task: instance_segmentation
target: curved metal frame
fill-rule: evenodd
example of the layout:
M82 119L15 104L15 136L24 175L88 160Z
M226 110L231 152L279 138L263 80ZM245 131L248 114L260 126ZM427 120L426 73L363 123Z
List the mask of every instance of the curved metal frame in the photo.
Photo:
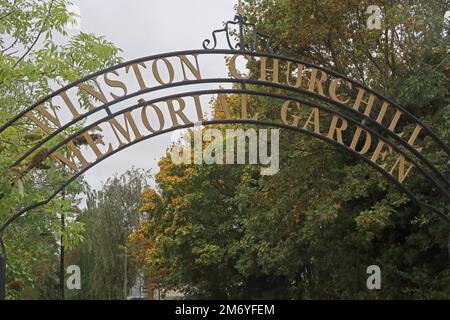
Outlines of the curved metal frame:
M447 187L450 186L450 180L445 176L423 155L396 134L363 113L353 109L348 106L337 102L329 98L304 89L274 83L266 81L262 81L242 79L207 79L179 82L138 91L107 103L81 115L60 128L46 137L39 143L29 150L20 158L15 162L13 166L18 164L53 137L75 123L98 111L103 110L109 111L109 106L142 94L179 86L192 84L211 83L215 82L230 83L253 84L282 89L308 95L352 112L369 121L373 125L379 128L399 142L402 146L406 148L424 163ZM312 68L316 68L336 77L343 79L373 94L379 98L388 102L408 117L410 121L414 122L422 127L422 129L450 155L450 150L432 131L408 112L388 99L370 89L366 86L350 79L345 76L317 65L286 57L278 56L272 54L238 50L191 50L151 56L123 63L118 65L98 72L88 76L58 90L26 109L0 127L0 133L19 119L28 112L32 111L36 107L61 93L80 84L107 72L119 69L125 66L144 61L153 60L164 57L183 55L208 54L236 54L260 57L270 57L301 64Z
M270 97L275 97L281 99L295 100L296 99L303 104L310 107L315 107L329 112L333 112L349 121L354 121L354 120L343 114L319 105L310 102L305 100L287 96L274 94L260 91L229 89L228 90L216 89L215 90L199 91L188 93L177 94L164 97L157 99L152 99L153 103L185 96L201 94L230 93L246 93L252 95L264 95ZM81 129L69 136L68 136L48 152L48 156L71 140L99 124L103 123L105 119L111 118L133 110L136 108L131 106L131 108L127 108L113 114L108 112L109 117L103 118L86 127ZM448 197L448 192L432 177L427 174L414 160L407 156L406 158L417 167L420 168L421 172L436 186L441 193ZM398 148L389 142L386 141L379 133L374 131L362 122L357 124L362 128L382 139L395 150L401 154L404 155ZM418 154L421 155L418 151L402 140L401 140L404 145ZM143 104L136 104L137 108ZM397 135L393 135L398 139L400 139ZM24 176L27 172L23 172ZM101 110L103 107L99 107ZM350 108L348 110L354 110Z
M450 156L450 147L445 144L434 132L408 111L391 100L376 92L367 86L349 78L346 76L335 71L327 69L321 66L292 58L269 53L241 50L213 49L190 50L174 52L150 56L137 59L122 63L112 67L104 69L89 75L64 87L41 99L9 120L0 127L0 133L13 124L27 113L33 110L38 106L44 103L48 100L82 83L90 80L100 75L131 65L143 62L169 57L181 55L210 54L220 54L224 55L229 54L236 54L255 57L268 57L300 64L323 71L333 76L347 81L363 89L379 98L389 103L393 107L401 111L410 121L420 125L427 134Z
M163 85L138 91L94 108L91 110L73 119L47 136L30 149L10 166L13 167L18 165L47 142L63 131L93 114L105 110L109 111L109 107L118 103L140 95L161 90L187 85L219 83L248 84L257 85L265 87L275 88L302 94L321 100L350 112L368 121L373 125L380 129L399 143L418 158L437 176L448 186L450 186L450 181L420 152L396 134L366 115L348 106L333 100L332 99L301 88L297 88L265 81L222 78L211 78L213 79L192 80ZM363 126L368 128L368 125Z
M358 122L334 110L294 97L259 91L259 92L237 89L216 89L190 92L168 96L138 104L109 115L72 134L48 151L47 156L51 155L60 148L74 138L98 125L127 112L155 103L186 96L223 93L226 94L245 94L270 97L272 98L292 100L343 118L354 125L362 128L390 146L397 152L414 165L415 161L405 154L394 145L387 141L378 133ZM413 202L434 212L450 224L450 216L428 204L421 201L407 188L385 170L357 152L342 144L334 140L302 128L266 121L254 120L213 120L201 122L205 125L235 123L262 125L288 129L308 135L330 143L341 148L353 156L364 161L381 173L402 190ZM62 186L58 188L52 196L45 200L22 209L5 222L5 223L0 229L0 237L6 228L15 220L28 211L46 204L59 194L65 187L81 175L97 164L117 153L137 143L165 133L194 126L194 124L189 124L162 130L135 140L118 148L107 155L91 163L65 182ZM416 166L422 175L432 182L435 181L420 166ZM440 192L449 200L450 196L440 185L436 185Z

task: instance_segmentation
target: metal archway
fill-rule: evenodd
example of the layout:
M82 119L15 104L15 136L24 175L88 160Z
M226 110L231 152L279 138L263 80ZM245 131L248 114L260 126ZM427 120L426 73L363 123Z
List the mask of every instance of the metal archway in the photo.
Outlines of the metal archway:
M427 168L431 169L432 173L437 174L439 181L427 174L427 176L432 182L444 195L449 196L445 188L450 184L447 178L427 159L423 155L393 132L389 130L365 115L347 107L328 98L320 96L314 93L298 88L294 88L278 84L269 83L256 80L240 80L220 78L218 79L211 79L195 81L186 81L178 84L163 86L165 88L200 83L235 83L243 85L248 84L260 85L265 87L281 89L292 92L303 94L317 98L351 113L359 115L362 120L360 126L371 133L373 130L369 128L369 123L385 131L389 137L391 137L402 146L419 158L420 162L425 164ZM11 165L15 166L19 164L36 150L47 142L72 125L81 121L90 115L108 108L118 101L114 101L93 109L85 114L79 116L66 124L46 137L28 151ZM54 151L83 132L80 130L66 138L51 150ZM210 93L233 93L230 91L202 91L192 92L191 95ZM129 108L115 114L108 112L109 117L102 120L109 119L134 109L135 108ZM153 91L158 89L151 88L151 89L142 90L137 92L131 96L134 97L140 94ZM180 97L184 94L176 95L167 96L157 100L161 100ZM236 93L254 94L252 90L245 91L233 91ZM283 98L295 101L294 97L276 95L279 98ZM418 167L420 163L407 158ZM302 103L306 105L311 104L307 101L301 100ZM103 121L98 121L94 123L99 125ZM94 128L94 124L85 129ZM344 114L338 112L339 117ZM10 126L15 122L12 120ZM444 186L440 185L444 182ZM271 96L269 93L267 96Z
M404 154L399 148L388 141L380 134L361 122L356 121L341 113L320 105L301 99L291 96L283 95L260 91L254 91L242 89L223 89L219 90L208 90L189 92L167 96L142 103L136 104L132 106L111 114L81 129L67 137L48 151L46 157L50 156L69 142L82 134L99 125L106 122L111 119L136 109L144 107L160 101L193 95L216 94L245 94L297 101L314 108L333 114L342 118L356 126L363 128L376 137L392 147L396 151L407 159L411 163L417 164L417 162L407 154ZM272 121L228 119L220 120L202 121L201 125L226 124L234 123L237 124L250 124L276 127L300 132L325 141L340 147L354 157L364 161L381 173L404 192L417 204L429 209L438 214L450 224L450 216L438 209L426 203L421 202L414 194L388 172L375 164L368 159L357 152L329 138L311 131L293 126L276 123ZM0 227L0 235L15 220L28 211L48 203L62 191L65 187L97 164L105 160L111 156L125 149L138 143L157 136L177 130L193 127L195 123L191 123L159 131L155 133L136 139L128 144L122 146L112 152L90 164L71 177L56 190L50 198L22 209L15 214ZM420 166L420 165L416 165L418 171L430 182L435 185L443 197L450 201L450 194L432 177Z
M212 41L205 40L203 44L204 49L175 52L151 56L126 62L90 75L58 90L27 108L0 126L0 135L19 120L34 112L57 96L66 94L68 90L82 86L85 88L89 82L96 81L97 77L135 66L146 62L162 60L175 57L180 59L185 80L160 85L155 87L145 88L123 96L94 107L85 113L79 114L70 121L51 132L17 159L12 160L11 167L19 165L53 139L61 135L64 139L46 152L45 157L49 157L75 139L96 126L132 111L155 103L188 96L211 94L232 94L258 96L297 102L343 119L357 128L361 128L389 146L415 167L420 174L437 190L445 201L449 202L450 198L449 188L450 182L446 175L438 169L436 165L415 147L395 132L395 128L388 127L369 114L350 107L338 99L334 99L307 89L266 79L255 79L244 77L225 78L213 77L207 79L199 78L192 80L187 79L185 67L191 70L189 60L181 60L187 56L194 57L198 64L197 56L210 55L225 55L248 57L265 61L270 58L274 64L282 62L300 65L319 71L350 84L352 89L358 88L358 94L362 90L390 106L395 112L399 112L408 121L431 139L435 145L449 157L450 149L434 132L409 112L389 99L346 76L320 66L296 59L265 52L255 51L257 37L261 37L270 44L269 38L256 31L255 26L246 22L245 18L238 14L232 22L227 22L225 28L213 32L213 48L208 48ZM418 199L415 194L385 170L356 151L325 136L299 127L272 121L241 119L201 120L202 125L227 124L231 123L259 125L287 129L311 136L331 144L352 156L367 163L402 191L415 203L437 214L450 225L450 217L448 213ZM48 203L60 193L68 185L98 163L123 150L142 141L176 130L193 127L194 122L165 129L133 140L82 168L61 185L49 198L21 209L12 215L0 228L0 246L5 254L2 235L6 228L25 213ZM113 113L110 108L119 103L142 95L185 86L221 84L241 85L241 89L218 89L193 91L164 96L131 106ZM102 112L107 112L106 116L67 136L64 131L82 123L90 116ZM230 42L228 25L239 25L239 42L234 48ZM216 33L225 32L229 49L216 49L217 42ZM250 47L245 42L243 31L245 27L254 27L253 43ZM248 86L280 91L289 93L276 93L259 90L249 90ZM323 105L302 99L295 95L303 95L325 104ZM2 267L0 262L0 284L2 281ZM0 298L2 293L0 287Z

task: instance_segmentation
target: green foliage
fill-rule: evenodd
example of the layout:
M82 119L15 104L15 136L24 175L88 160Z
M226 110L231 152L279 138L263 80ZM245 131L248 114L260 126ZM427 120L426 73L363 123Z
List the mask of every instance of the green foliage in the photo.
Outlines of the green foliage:
M83 230L76 230L75 234L81 234L83 242L78 244L68 255L68 263L80 266L82 274L82 289L71 293L70 299L124 299L124 281L127 237L139 226L140 214L139 209L142 204L141 194L148 185L148 176L140 170L130 170L120 176L109 179L100 191L92 191L88 193L87 208L83 210L77 219L76 223L83 226ZM138 270L130 258L127 267L128 288L134 285L138 275Z
M357 161L320 142L289 132L282 132L280 139L282 168L274 177L261 177L253 166L174 165L168 156L159 161L161 170L156 178L157 188L144 192L143 209L148 218L130 238L135 259L149 267L148 276L163 288L181 290L191 297L211 298L356 299L447 299L450 293L450 273L447 248L448 226L431 213L418 207L365 164ZM447 141L450 133L448 90L448 21L443 20L449 1L395 1L247 0L244 7L249 18L264 31L274 36L281 55L295 57L339 71L370 86L397 101L419 116ZM414 189L420 198L442 208L449 208L426 182L414 175L409 178L408 186ZM383 8L383 30L367 31L365 10L369 4L376 4ZM380 265L382 272L382 291L370 291L366 289L367 267L373 264ZM254 111L270 118L270 101L260 99L252 105ZM440 152L431 148L426 157L443 160Z
M102 68L113 65L121 61L118 56L119 50L101 37L80 33L67 40L66 26L74 19L67 9L68 0L39 1L29 0L12 1L0 0L0 6L3 10L0 17L0 123L4 123L24 109L61 86ZM66 189L64 198L59 196L47 206L30 212L10 226L3 235L8 255L8 267L7 292L8 298L57 298L58 241L61 231L58 214L65 213L68 223L64 236L64 243L70 248L82 240L78 234L83 230L83 226L77 223L72 223L77 213L78 194L82 191L82 181L77 181ZM18 209L48 198L65 178L62 168L50 158L40 162L36 156L11 169L10 165L35 143L45 135L27 120L23 119L2 133L0 141L0 224L6 222ZM31 165L35 170L30 174L22 176ZM58 34L58 43L53 39ZM44 152L45 148L36 153Z

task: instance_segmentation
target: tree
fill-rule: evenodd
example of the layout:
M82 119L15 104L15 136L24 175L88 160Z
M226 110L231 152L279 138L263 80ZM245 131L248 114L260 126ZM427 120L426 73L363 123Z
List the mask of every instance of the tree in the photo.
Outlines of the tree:
M0 0L0 83L0 120L2 124L36 101L55 90L55 86L62 86L104 67L117 64L121 60L118 56L119 50L103 38L91 34L79 33L69 39L65 28L74 21L74 17L67 9L68 1L64 0L35 1L31 0ZM3 236L8 253L8 269L7 290L8 298L57 298L57 260L55 256L58 245L57 240L61 232L57 213L64 212L70 222L76 213L77 196L81 191L83 182L79 181L66 189L65 198L59 197L43 208L35 210L9 227ZM43 133L27 120L21 120L1 134L0 144L0 222L5 222L17 209L47 198L65 177L63 171L52 159L43 160L38 156L45 150L41 149L27 161L18 167L10 168L13 161L19 158L30 146L43 137ZM79 238L69 233L80 231L81 226L69 223L64 241ZM33 174L22 177L22 173L28 168L34 168ZM57 34L65 40L58 42L54 38Z
M138 275L138 267L132 264L130 260L125 271L126 251L128 236L138 228L141 215L139 210L142 205L141 195L144 189L148 187L148 177L146 173L140 170L132 169L120 176L116 176L108 180L103 186L101 191L90 191L87 200L87 208L81 212L77 220L85 226L83 236L85 240L69 253L68 263L80 266L82 274L82 285L81 290L72 294L71 298L78 299L124 299L124 282L125 272L127 273L128 284L127 289L133 286Z
M135 248L135 258L149 266L150 273L164 288L175 288L198 297L215 298L326 298L331 299L354 298L361 299L448 298L450 273L447 248L448 226L429 212L416 206L382 177L364 164L314 139L283 131L280 141L282 169L274 177L260 177L253 166L196 166L174 165L167 156L161 160L156 189L145 192L143 209L149 217L130 238ZM366 84L403 105L448 141L450 124L448 44L449 21L444 18L449 1L388 1L267 0L246 0L244 7L249 20L256 23L262 31L272 35L281 55L291 56L334 69ZM422 199L449 208L418 176L410 177L409 184ZM379 5L384 12L381 30L367 31L365 11L369 4ZM382 291L369 291L366 287L366 268L373 264L380 265L382 272ZM251 107L270 120L270 100L258 99ZM425 156L435 160L444 155L431 147Z

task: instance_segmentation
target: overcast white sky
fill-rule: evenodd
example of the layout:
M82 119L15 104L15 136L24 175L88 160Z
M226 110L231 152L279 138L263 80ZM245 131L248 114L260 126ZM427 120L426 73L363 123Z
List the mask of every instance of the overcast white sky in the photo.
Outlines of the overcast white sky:
M204 39L210 38L212 31L221 28L223 21L231 20L234 16L234 7L238 0L73 0L81 15L80 27L82 32L104 35L107 39L123 50L122 55L125 61L154 54L190 49L200 49ZM157 172L157 162L171 142L171 135L163 135L143 142L111 157L90 170L85 178L93 188L99 188L101 184L115 173L122 173L133 166L138 168L151 169L153 173ZM203 65L202 69L214 68L214 65ZM74 34L78 30L74 30L69 33Z

